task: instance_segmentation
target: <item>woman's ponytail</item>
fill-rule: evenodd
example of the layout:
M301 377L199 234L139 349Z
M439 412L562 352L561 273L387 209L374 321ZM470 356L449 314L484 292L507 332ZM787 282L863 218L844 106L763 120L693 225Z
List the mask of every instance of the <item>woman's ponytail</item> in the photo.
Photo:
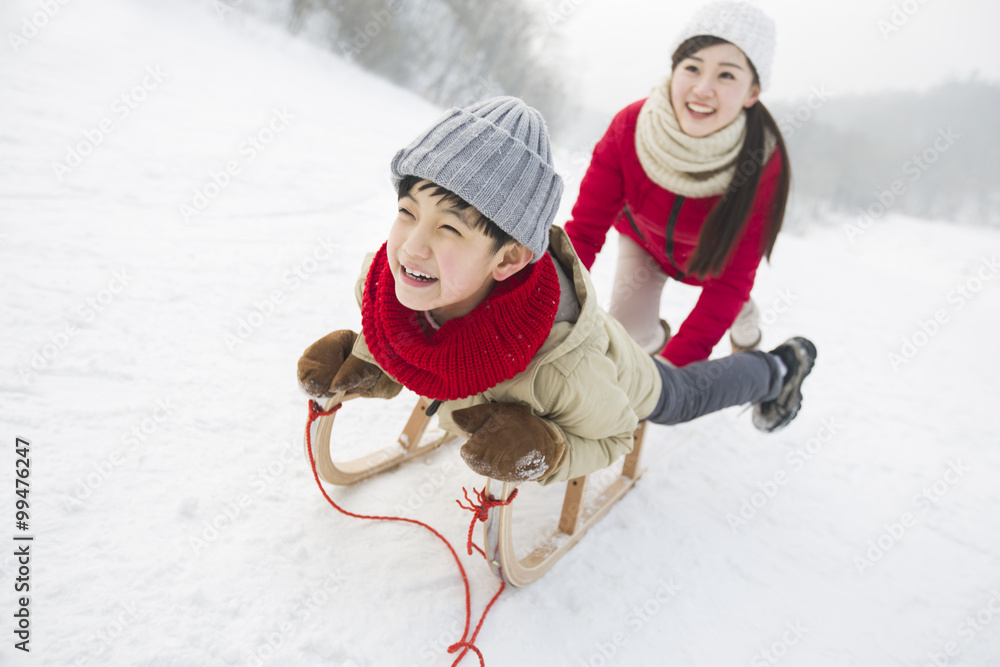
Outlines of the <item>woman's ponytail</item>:
M695 250L685 270L687 274L696 276L700 279L721 274L747 221L756 198L761 174L766 164L766 138L769 133L776 141L774 157L781 160L781 170L759 251L762 256L769 259L777 236L782 225L790 187L790 168L785 142L776 121L760 101L746 110L746 135L743 146L736 160L736 168L732 181L703 224ZM700 49L715 43L729 43L719 37L695 36L682 43L674 53L672 68L676 69L679 62ZM754 82L760 84L754 69Z

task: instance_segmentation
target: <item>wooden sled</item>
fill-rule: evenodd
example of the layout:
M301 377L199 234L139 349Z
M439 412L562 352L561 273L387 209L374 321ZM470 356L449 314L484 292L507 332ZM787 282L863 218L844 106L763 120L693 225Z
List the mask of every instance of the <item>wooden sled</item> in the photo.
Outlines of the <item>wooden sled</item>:
M541 545L522 559L515 557L513 539L513 504L495 507L489 514L484 530L485 553L493 573L509 585L521 587L531 584L543 575L583 537L635 483L641 473L638 466L645 426L643 421L634 433L633 451L626 456L621 475L589 503L583 501L587 476L569 479L557 531ZM504 482L498 500L506 501L517 487L512 483ZM489 480L484 493L488 498L491 484L500 484L495 480Z
M633 434L633 451L625 457L621 475L591 501L585 502L586 476L575 478L568 482L557 530L538 547L521 560L515 556L513 540L513 508L516 504L493 507L484 526L484 542L487 559L494 574L509 585L521 587L531 584L543 575L579 541L634 485L641 473L638 466L645 426L643 421ZM354 460L345 462L334 462L330 455L330 438L336 413L321 417L312 422L311 436L318 475L326 482L338 485L350 485L433 450L454 437L450 432L426 443L420 442L431 418L425 413L432 402L420 397L396 444ZM327 402L323 410L329 411L339 404L354 399L356 395L334 395ZM505 501L515 492L516 484L503 482L499 500ZM489 498L491 485L502 484L489 478L483 493Z
M426 413L431 401L420 398L395 444L351 461L333 462L330 452L330 439L336 413L317 418L311 425L312 431L311 436L318 474L322 480L335 485L350 485L391 468L403 462L430 452L453 437L450 433L426 443L420 442L431 418ZM328 400L323 410L329 411L341 403L358 397L354 394L336 394Z

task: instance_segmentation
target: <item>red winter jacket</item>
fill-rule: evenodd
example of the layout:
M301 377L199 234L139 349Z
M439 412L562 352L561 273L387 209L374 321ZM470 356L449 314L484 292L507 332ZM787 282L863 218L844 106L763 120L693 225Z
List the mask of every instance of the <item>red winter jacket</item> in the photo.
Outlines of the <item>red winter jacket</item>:
M702 280L684 275L683 269L694 251L703 222L720 196L693 199L678 195L657 185L647 177L638 159L635 144L635 133L638 115L645 100L639 100L619 112L595 148L590 165L581 183L579 196L565 228L582 262L589 269L605 241L608 229L613 225L618 232L632 238L656 260L668 276L704 288L697 304L663 350L663 356L677 366L705 359L732 324L750 294L761 257L761 238L765 231L767 212L771 210L782 165L777 149L765 165L747 224L734 248L727 265L719 276Z

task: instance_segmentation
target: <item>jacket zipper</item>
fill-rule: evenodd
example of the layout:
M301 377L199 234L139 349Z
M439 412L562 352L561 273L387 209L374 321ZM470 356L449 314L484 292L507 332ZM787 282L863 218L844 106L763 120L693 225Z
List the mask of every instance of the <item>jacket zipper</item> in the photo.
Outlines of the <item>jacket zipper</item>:
M631 226L635 232L645 244L646 239L639 229L635 221L632 216L630 208L627 202L624 206L624 213Z
M676 280L681 281L685 276L684 272L680 270L673 256L674 244L674 231L679 214L684 201L686 197L677 195L671 211L666 230L666 236L665 253L667 258L677 271Z

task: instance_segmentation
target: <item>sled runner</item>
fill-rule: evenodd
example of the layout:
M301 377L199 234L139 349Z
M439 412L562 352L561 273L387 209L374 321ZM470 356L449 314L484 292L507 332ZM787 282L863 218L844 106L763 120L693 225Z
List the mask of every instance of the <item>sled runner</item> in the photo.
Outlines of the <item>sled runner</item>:
M645 422L641 422L634 434L633 451L626 456L621 475L591 501L585 503L584 494L587 476L575 478L568 481L557 531L521 560L515 556L513 539L513 504L498 506L489 515L484 528L485 554L492 570L501 580L512 586L522 587L531 584L543 575L583 537L635 483L641 473L638 467ZM505 501L515 492L515 484L504 482L498 500ZM491 486L500 483L490 479L483 494L489 498Z
M430 452L453 437L450 433L425 443L421 441L431 417L426 414L430 401L420 398L395 444L359 458L343 462L333 462L330 451L330 438L336 413L320 417L306 427L312 429L311 435L318 474L326 482L337 485L351 485L361 480L389 469L403 462ZM353 394L337 394L326 401L325 410L329 411L341 403L358 397Z
M484 537L485 555L494 574L506 584L519 587L527 586L537 580L573 547L633 486L641 473L638 466L645 425L643 421L633 434L634 443L632 452L625 457L622 472L611 484L589 501L585 499L586 475L568 481L557 529L526 557L518 559L515 554L513 538L513 504L504 504L517 491L513 483L503 483L497 503L491 505L494 511L485 515ZM435 449L453 437L450 433L423 444L421 439L431 418L426 414L431 402L420 397L396 444L352 461L335 463L330 456L330 438L336 413L319 417L307 425L306 443L308 459L308 444L310 437L313 444L317 473L326 482L338 485L350 485ZM357 396L352 395L335 395L326 402L325 412ZM491 485L495 488L500 482L489 479L481 497L489 499Z

